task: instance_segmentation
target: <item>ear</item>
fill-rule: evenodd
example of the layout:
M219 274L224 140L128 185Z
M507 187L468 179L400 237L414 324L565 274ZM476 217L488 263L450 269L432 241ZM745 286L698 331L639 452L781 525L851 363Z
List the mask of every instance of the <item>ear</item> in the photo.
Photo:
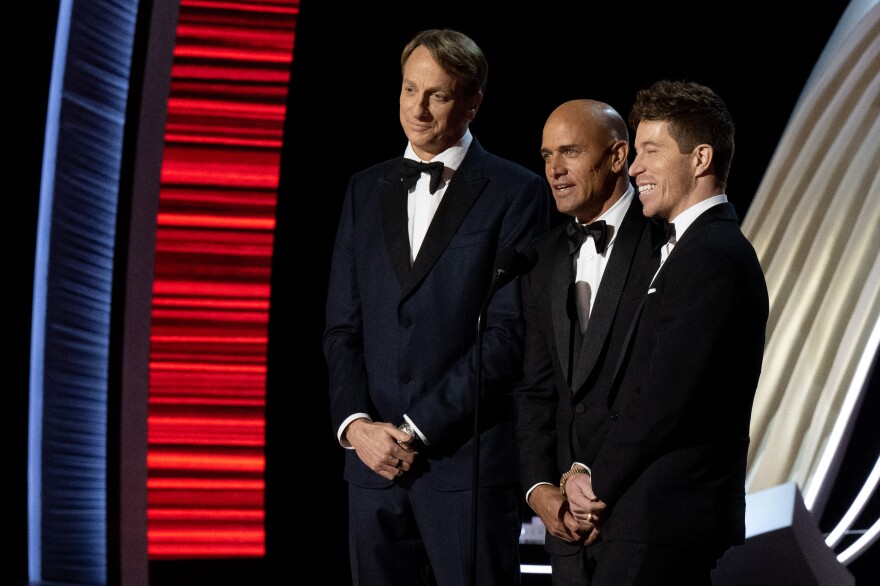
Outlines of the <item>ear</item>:
M473 96L468 100L467 112L471 120L474 119L483 99L483 94L481 90Z
M695 176L701 176L714 173L712 164L714 155L714 150L712 146L707 144L701 144L696 146L693 152L695 171Z
M629 145L626 140L621 139L614 142L611 147L611 166L613 173L619 173L627 162L628 157Z

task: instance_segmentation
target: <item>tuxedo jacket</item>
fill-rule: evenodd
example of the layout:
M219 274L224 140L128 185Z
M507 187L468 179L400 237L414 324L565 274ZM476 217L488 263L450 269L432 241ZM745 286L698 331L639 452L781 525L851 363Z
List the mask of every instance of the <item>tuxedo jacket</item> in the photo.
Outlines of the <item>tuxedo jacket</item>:
M534 243L538 254L537 264L522 280L523 309L526 320L526 340L523 378L515 391L522 486L526 492L539 481L557 484L561 475L576 461L589 465L597 454L609 418L608 401L611 379L629 326L643 298L653 271L659 265L659 256L652 243L659 230L658 225L644 217L641 202L635 195L619 227L595 299L586 333L578 356L574 337L576 312L574 308L573 287L575 272L564 223ZM545 541L547 550L560 556L582 551L583 545L569 544L547 533Z
M523 167L488 153L474 137L463 161L451 179L414 262L410 263L406 188L400 183L400 156L357 173L350 179L344 199L332 257L323 345L328 368L331 418L334 431L349 416L363 411L376 422L401 423L406 413L428 441L407 479L442 491L472 488L474 411L477 387L475 342L479 325L483 331L481 349L483 402L480 407L480 485L518 482L511 388L521 373L523 346L523 323L518 279L505 285L489 298L497 251L508 246L522 249L548 227L551 200L545 179ZM353 450L347 450L344 477L362 487L384 487L392 484L365 466ZM484 320L479 324L482 306L489 299Z
M733 206L726 202L706 210L686 229L647 291L616 374L609 405L610 429L591 467L594 493L612 508L601 533L605 541L622 540L676 546L704 552L717 558L731 545L744 543L745 479L751 409L762 365L769 300L764 274L751 243L742 235Z

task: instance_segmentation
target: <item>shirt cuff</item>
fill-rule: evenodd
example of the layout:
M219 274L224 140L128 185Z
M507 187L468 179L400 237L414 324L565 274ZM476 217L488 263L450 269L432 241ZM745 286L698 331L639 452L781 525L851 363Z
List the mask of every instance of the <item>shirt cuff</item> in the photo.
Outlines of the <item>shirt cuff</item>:
M370 422L372 422L371 417L365 413L355 413L344 420L337 430L337 440L341 446L347 449L353 449L350 443L342 437L345 430L351 422L357 419L366 419Z
M583 468L587 471L587 473L591 475L591 471L590 467L582 463L578 462L573 462L572 466L579 466Z
M425 446L430 445L423 433L419 429L417 425L404 413L403 417L412 427L416 433L418 437Z
M555 488L555 485L549 482L539 482L534 485L527 491L525 497L526 503L528 506L529 502L529 498L532 492L539 486L543 485L554 486Z

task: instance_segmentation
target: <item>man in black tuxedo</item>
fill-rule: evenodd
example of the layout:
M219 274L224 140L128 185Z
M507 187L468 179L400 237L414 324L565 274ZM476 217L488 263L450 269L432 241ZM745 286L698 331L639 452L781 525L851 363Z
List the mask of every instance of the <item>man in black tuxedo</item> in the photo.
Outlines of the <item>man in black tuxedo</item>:
M734 208L724 194L734 149L734 124L725 103L711 89L693 82L661 81L639 92L630 115L630 125L636 129L634 147L637 153L630 167L646 215L667 219L671 229L661 248L661 265L645 295L613 383L609 411L610 429L587 473L572 475L566 486L574 518L599 526L603 544L592 586L661 585L709 585L717 559L730 547L744 542L745 483L751 409L762 366L769 301L764 274L752 245L742 234Z
M523 507L520 494L511 388L522 369L523 323L518 280L502 286L492 295L497 251L510 248L522 250L549 226L550 198L544 179L523 167L487 152L469 129L484 96L487 72L486 58L474 41L459 32L447 29L422 31L406 45L401 58L400 122L408 141L404 153L353 175L345 195L332 258L323 342L329 373L331 417L340 444L347 449L343 474L349 486L349 537L353 584L465 586L474 575L479 585L518 585L520 577L518 549ZM479 497L476 548L471 540L474 473L474 411L478 381L475 349L478 319L487 300L481 350L483 400L479 445Z
M526 333L524 377L515 391L522 482L527 502L546 526L545 547L550 554L553 586L589 584L598 544L584 547L593 525L575 520L559 487L560 478L578 463L591 463L596 455L608 417L607 403L612 372L628 328L650 281L654 260L650 222L646 219L628 175L629 142L626 122L609 104L581 98L560 104L547 118L543 131L541 150L545 163L545 174L559 211L573 217L535 242L539 262L522 280Z

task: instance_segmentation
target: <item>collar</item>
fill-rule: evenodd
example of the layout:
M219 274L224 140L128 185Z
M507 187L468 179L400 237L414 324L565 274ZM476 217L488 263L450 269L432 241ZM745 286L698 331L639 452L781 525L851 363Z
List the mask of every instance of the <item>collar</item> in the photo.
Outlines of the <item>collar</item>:
M634 187L630 184L627 190L621 198L607 210L602 214L593 220L593 222L603 220L611 229L605 249L615 240L618 229L622 223L634 195ZM576 222L583 224L575 217Z
M684 211L674 218L668 220L675 225L676 241L680 241L686 229L704 212L710 208L728 201L726 194L719 194L697 203Z
M468 128L458 142L444 151L434 157L429 161L422 161L415 153L409 141L405 150L404 157L412 160L424 162L442 162L444 166L453 170L457 170L463 160L472 141L473 136Z

